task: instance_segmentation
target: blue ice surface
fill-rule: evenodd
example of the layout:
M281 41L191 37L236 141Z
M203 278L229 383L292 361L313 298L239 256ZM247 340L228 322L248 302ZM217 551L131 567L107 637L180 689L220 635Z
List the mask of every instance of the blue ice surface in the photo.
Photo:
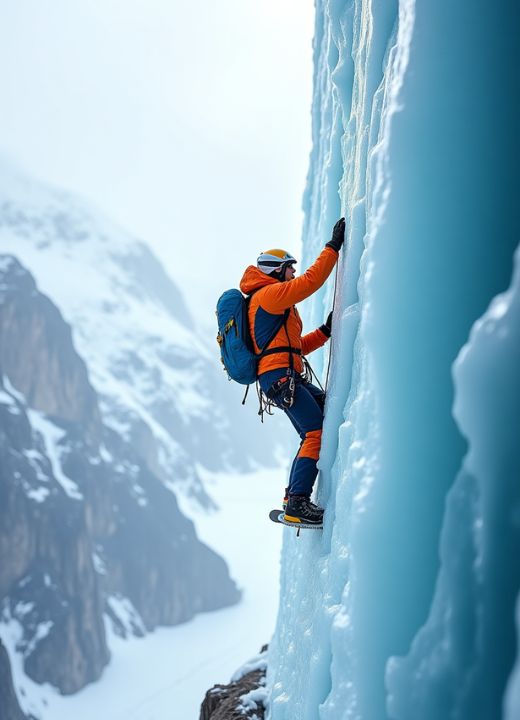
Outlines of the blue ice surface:
M284 530L279 615L268 658L269 720L515 720L520 717L520 275L519 263L520 205L518 201L520 22L518 3L459 0L317 0L314 50L313 145L304 199L303 266L314 261L340 214L347 217L346 243L334 278L302 306L306 328L318 326L334 303L331 344L310 359L323 380L328 376L326 415L316 496L326 509L324 531L308 533Z

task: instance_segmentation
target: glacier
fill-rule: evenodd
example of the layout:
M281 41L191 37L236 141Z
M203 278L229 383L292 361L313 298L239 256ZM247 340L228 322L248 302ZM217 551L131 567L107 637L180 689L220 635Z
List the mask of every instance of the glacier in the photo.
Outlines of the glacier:
M330 355L316 353L315 368L327 383L327 401L317 498L326 509L323 533L284 530L278 620L269 651L267 680L269 720L511 720L520 717L520 377L520 206L518 202L520 14L518 3L457 0L317 0L314 45L313 144L304 200L303 265L313 262L340 214L347 218L347 235L335 278L303 304L304 320L315 327L334 306Z

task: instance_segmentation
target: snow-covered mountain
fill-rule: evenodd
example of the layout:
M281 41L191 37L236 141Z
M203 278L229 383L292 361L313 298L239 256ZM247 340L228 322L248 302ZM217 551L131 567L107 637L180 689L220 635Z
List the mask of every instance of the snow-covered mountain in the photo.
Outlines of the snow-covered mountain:
M33 274L41 291L54 301L73 330L74 342L87 364L94 389L98 393L103 421L131 442L153 472L167 484L211 507L211 502L200 481L196 465L212 470L249 468L259 463L275 466L275 452L265 454L265 447L270 441L274 449L281 434L277 421L260 426L252 398L246 408L241 407L241 389L230 384L220 366L216 343L210 347L208 339L199 337L188 305L147 246L117 227L82 200L27 177L3 158L0 164L0 250L15 255ZM196 308L196 287L188 304ZM171 238L181 246L181 239Z
M45 708L45 690L39 695L36 684L49 683L64 694L74 693L100 676L109 659L105 622L120 636L143 635L158 626L182 623L200 613L236 604L241 594L230 577L225 561L198 539L192 522L180 512L174 495L150 470L128 439L103 423L85 363L74 348L71 332L55 305L39 292L32 277L13 256L0 255L0 552L0 634L16 674L16 692L25 712L40 717ZM7 691L10 686L10 671L2 648L0 682ZM17 717L15 700L8 717Z
M317 499L325 506L325 530L297 536L285 529L279 615L268 661L269 715L270 720L511 720L520 717L519 613L520 601L520 260L520 206L518 202L520 22L519 3L340 0L336 3L317 0L314 52L313 148L305 198L304 252L307 261L314 259L339 215L347 216L347 237L339 265L332 334L331 364ZM326 286L306 306L315 321L333 299Z

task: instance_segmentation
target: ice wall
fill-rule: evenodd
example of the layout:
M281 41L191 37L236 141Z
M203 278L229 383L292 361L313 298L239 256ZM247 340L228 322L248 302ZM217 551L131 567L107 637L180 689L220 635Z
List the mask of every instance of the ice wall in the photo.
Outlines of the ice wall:
M494 720L520 717L520 659L515 669L517 650L515 611L520 584L520 351L517 274L511 279L520 226L517 180L519 149L519 10L517 2L471 0L317 1L314 49L313 147L305 196L304 265L314 259L340 213L347 217L348 236L339 267L334 300L333 281L307 302L306 322L311 326L320 323L334 301L333 334L318 498L326 508L324 531L296 535L285 529L279 619L269 655L270 720L386 720ZM324 355L313 362L325 377L328 360Z

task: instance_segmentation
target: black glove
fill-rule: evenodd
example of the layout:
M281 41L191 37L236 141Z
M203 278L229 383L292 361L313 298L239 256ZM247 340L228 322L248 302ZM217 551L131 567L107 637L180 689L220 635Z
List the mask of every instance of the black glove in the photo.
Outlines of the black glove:
M327 319L324 324L320 326L320 329L323 334L325 334L329 339L331 335L332 313L332 310L328 315Z
M326 247L330 247L339 252L344 242L345 226L345 218L340 218L342 219L338 220L333 229L332 236L331 240L326 243Z

